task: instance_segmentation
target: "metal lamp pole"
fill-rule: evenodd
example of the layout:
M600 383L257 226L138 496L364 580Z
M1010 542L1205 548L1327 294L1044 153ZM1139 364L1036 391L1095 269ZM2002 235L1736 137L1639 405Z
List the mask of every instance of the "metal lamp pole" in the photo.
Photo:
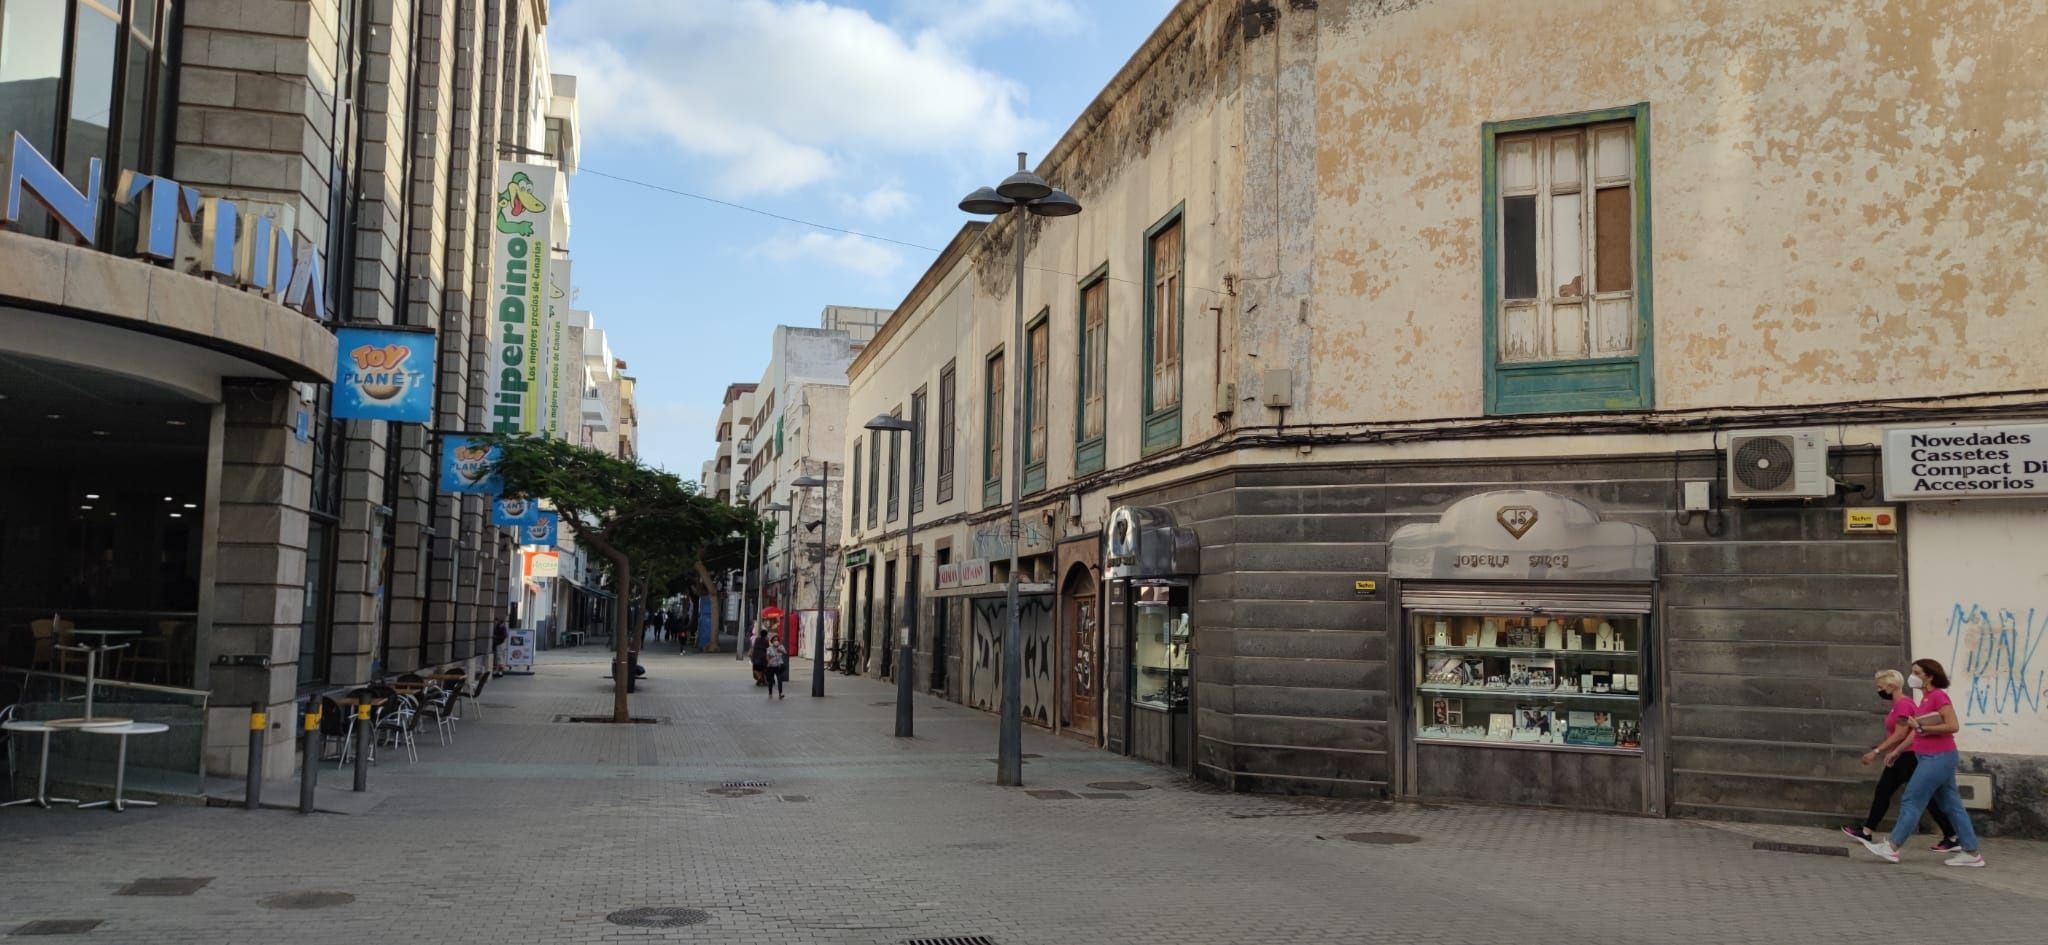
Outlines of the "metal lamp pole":
M767 540L765 536L762 544L757 550L761 567L756 570L753 611L757 622L763 610L765 589L767 581ZM769 503L761 506L760 512L774 513L788 510L788 506L780 503Z
M1021 538L1022 443L1025 436L1022 384L1012 383L1009 387L1011 402L1010 421L1009 520L1010 555L1006 587L1007 621L1003 641L997 784L1004 786L1022 786L1021 707L1021 615L1019 609L1019 545ZM1018 170L993 188L982 187L962 200L958 207L969 214L999 215L1021 210L1037 216L1069 216L1081 212L1081 204L1027 169L1025 152L1018 152ZM1015 377L1021 378L1030 367L1023 363L1024 333L1024 218L1013 215L1014 297L1014 342L1008 360L1016 367Z
M824 673L825 655L824 651L825 625L823 618L826 588L826 570L829 545L829 492L830 462L823 462L823 478L803 476L792 481L792 487L805 489L816 488L820 490L821 501L818 584L815 590L817 599L817 617L813 641L813 666L811 690L812 698L824 697Z
M895 735L899 737L913 737L912 676L912 639L917 621L914 534L914 514L916 503L914 498L905 504L906 522L904 534L907 620L898 632L898 649L895 669L897 688ZM916 430L916 421L882 414L868 422L864 428L876 431L889 431L892 436L892 455L896 455L902 434ZM912 469L918 461L918 457L912 457Z

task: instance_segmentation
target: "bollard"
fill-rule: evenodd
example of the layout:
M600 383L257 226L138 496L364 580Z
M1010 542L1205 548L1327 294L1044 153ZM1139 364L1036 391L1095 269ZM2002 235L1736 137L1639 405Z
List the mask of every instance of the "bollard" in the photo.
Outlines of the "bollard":
M314 811L320 748L320 713L317 705L309 700L304 713L301 780L300 787L299 813L309 814Z
M370 704L365 700L356 705L355 751L353 792L366 792L372 728Z
M250 738L245 789L245 809L254 810L259 808L261 796L265 736L268 726L267 715L261 702L252 703L250 722Z

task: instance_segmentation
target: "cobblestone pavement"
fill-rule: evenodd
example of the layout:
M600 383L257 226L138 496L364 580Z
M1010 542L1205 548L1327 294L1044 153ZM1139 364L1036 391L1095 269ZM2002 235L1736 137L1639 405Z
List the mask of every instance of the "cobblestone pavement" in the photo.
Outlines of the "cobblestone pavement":
M1782 830L1485 807L1306 801L1214 793L1163 770L1027 731L1027 789L1072 792L1050 798L993 786L994 720L920 696L917 740L891 738L890 685L830 675L827 700L808 698L808 663L799 662L788 699L768 701L729 656L655 656L634 710L664 724L620 727L554 722L555 717L608 711L603 654L590 650L544 653L539 675L497 680L452 745L424 744L414 767L387 753L372 780L386 800L361 817L175 806L134 812L0 810L0 936L34 919L103 919L97 930L69 940L133 944L439 942L895 943L927 937L985 935L999 945L1315 943L1862 943L1925 928L1946 942L2039 943L2048 927L2048 856L2038 844L1991 842L1988 871L1942 869L1933 853L1917 852L1901 867L1855 858L1753 851L1752 839ZM689 907L707 914L700 924L657 930L614 925L606 914L636 907ZM205 887L185 897L115 896L122 884L148 877L212 877ZM272 896L310 892L347 893L353 901L309 909L283 908ZM1405 833L1417 842L1379 845L1345 840L1351 833ZM727 781L768 781L758 794L711 794ZM1089 784L1141 781L1149 790L1102 791ZM1798 839L1836 845L1813 831Z

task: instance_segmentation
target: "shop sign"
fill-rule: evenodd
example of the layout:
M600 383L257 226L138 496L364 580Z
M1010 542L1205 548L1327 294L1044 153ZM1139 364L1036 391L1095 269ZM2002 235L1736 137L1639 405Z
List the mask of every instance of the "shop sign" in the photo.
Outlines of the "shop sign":
M1891 507L1852 507L1845 509L1844 527L1845 533L1852 534L1864 533L1885 534L1897 534L1897 512Z
M134 250L137 257L160 262L176 262L180 225L200 223L201 241L197 275L219 279L255 292L318 320L326 321L324 261L312 242L299 237L272 217L245 213L237 203L220 197L202 197L197 190L164 177L123 170L111 197L119 205L135 205L140 220ZM17 130L12 136L4 220L9 226L19 224L23 194L33 197L63 229L88 247L95 242L102 201L102 161L89 158L84 189L80 190Z
M564 438L564 391L568 387L564 372L563 348L571 295L570 282L571 264L568 259L551 259L547 274L548 288L543 349L546 353L546 361L542 368L546 437L559 440ZM580 350L573 363L581 367ZM581 384L576 387L579 408Z
M559 552L538 552L529 554L527 577L534 579L550 579L559 577L560 571Z
M959 567L958 587L969 587L985 585L989 582L989 564L987 559L981 558L965 560Z
M547 295L555 169L544 165L503 162L498 167L491 264L494 279L489 298L493 315L490 418L493 433L537 433L545 431L540 373L543 360L542 340L546 329Z
M1888 501L1913 500L1944 500L2025 496L2048 496L2048 423L1893 428L1886 430L1883 450L1885 497Z
M1193 530L1178 527L1170 512L1160 508L1125 506L1113 510L1106 532L1104 573L1109 579L1152 578L1194 575L1199 572L1199 542Z
M440 486L442 492L449 494L471 494L497 496L503 492L503 481L495 469L502 454L498 447L486 445L480 437L460 435L445 435L441 437L442 451Z
M1604 522L1592 508L1572 498L1534 490L1504 490L1474 495L1451 505L1438 522L1403 525L1390 540L1390 577L1399 579L1476 580L1646 581L1655 579L1655 538L1647 529L1625 522Z
M850 568L862 567L870 562L870 550L862 548L849 551L844 559L844 566Z
M496 526L522 527L539 523L541 511L537 502L524 496L498 499L492 502L491 525Z
M433 417L433 371L436 363L437 337L429 332L376 328L345 327L337 330L337 362L332 400L332 416L337 419L359 419L428 424Z
M936 588L941 589L959 587L961 566L957 563L948 563L936 567Z
M530 628L512 628L508 631L507 648L507 672L532 675L536 649L535 631Z
M537 523L522 527L519 531L520 543L526 546L544 548L555 548L558 542L559 514L552 512L542 512Z

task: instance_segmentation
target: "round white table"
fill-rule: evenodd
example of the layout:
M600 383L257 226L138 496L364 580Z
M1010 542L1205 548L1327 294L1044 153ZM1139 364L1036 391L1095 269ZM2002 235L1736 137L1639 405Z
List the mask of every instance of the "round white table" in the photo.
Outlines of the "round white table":
M28 734L40 733L42 737L36 792L35 796L7 802L0 807L32 804L48 809L53 802L77 804L79 800L72 798L52 798L47 795L47 771L51 734L65 729L42 721L24 720L9 720L0 727L7 731Z
M129 644L108 644L108 638L140 635L140 631L115 629L73 629L67 632L72 636L96 636L100 638L99 645L70 645L57 648L86 652L88 660L88 668L85 698L85 720L93 719L94 695L97 680L96 673L99 656L104 653L126 648Z
M157 802L142 800L124 800L126 746L129 735L146 735L166 732L169 728L167 724L148 722L130 722L119 725L98 725L79 729L89 734L118 736L120 740L117 755L117 771L114 797L108 801L97 801L80 804L81 809L107 806L116 811L124 811L128 805L141 806L157 806Z

